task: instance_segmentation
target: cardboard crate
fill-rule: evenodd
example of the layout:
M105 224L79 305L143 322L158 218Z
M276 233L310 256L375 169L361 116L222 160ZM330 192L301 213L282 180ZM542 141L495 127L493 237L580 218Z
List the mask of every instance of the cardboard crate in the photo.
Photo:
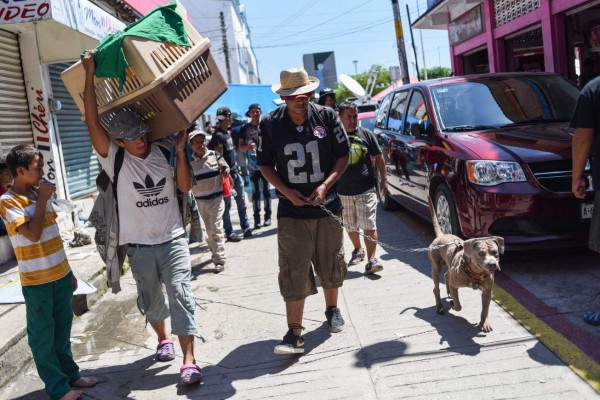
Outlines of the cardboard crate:
M152 129L149 139L154 140L186 128L190 125L225 92L227 86L210 52L210 41L200 36L183 16L184 25L191 47L184 47L169 43L156 42L135 36L127 36L123 38L122 45L129 67L126 71L127 78L120 92L118 78L95 78L94 83L100 121L105 128L117 112L124 109L132 110L138 113ZM82 114L84 114L83 95L85 80L85 72L81 60L62 73L61 77Z

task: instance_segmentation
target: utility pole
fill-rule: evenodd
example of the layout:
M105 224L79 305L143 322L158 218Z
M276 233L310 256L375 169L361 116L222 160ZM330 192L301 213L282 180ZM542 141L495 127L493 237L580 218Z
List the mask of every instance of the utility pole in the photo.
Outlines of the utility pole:
M223 46L223 50L225 58L226 69L227 75L227 83L231 83L232 81L231 77L231 73L229 57L229 52L225 25L224 14L223 12L220 12L220 21L222 38Z
M355 75L357 75L357 68L358 60L354 60L351 62L353 62L355 70Z
M425 60L425 55L424 57L425 50L423 46L422 30L420 29L419 31L421 47L423 63L423 67L424 77L426 81L428 78L426 65ZM419 4L418 0L416 0L417 13L420 15Z
M415 67L417 76L417 80L420 81L419 70L419 66L418 62L416 49L414 41L412 26L412 24L408 4L406 4L407 18L408 18L410 35L411 35L411 43L412 45L415 62Z
M404 41L403 34L402 25L400 17L400 13L399 9L398 0L392 0L392 4L397 44L401 77L403 84L408 84L409 82L408 66Z

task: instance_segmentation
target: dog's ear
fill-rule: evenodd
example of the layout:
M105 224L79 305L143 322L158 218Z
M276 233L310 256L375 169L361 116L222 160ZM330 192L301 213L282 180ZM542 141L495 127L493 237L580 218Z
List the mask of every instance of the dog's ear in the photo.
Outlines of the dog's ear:
M476 242L480 240L479 238L475 238L473 239L469 239L464 241L463 244L464 253L469 256L473 254L474 250L474 246Z
M502 237L494 236L490 237L497 243L500 255L501 254L503 254L505 249L504 238Z

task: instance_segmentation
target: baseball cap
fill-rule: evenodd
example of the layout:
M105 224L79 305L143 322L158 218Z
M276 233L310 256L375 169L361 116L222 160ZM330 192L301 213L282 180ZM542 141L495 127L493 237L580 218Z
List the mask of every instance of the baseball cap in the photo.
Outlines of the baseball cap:
M134 141L136 140L146 133L151 131L150 126L143 122L138 114L129 110L121 110L112 118L108 124L107 131L111 138L128 141Z
M191 141L195 137L199 135L203 135L205 137L205 141L208 142L211 140L212 137L213 136L201 130L195 130L188 134L188 141Z
M250 111L255 108L262 112L262 110L260 104L257 103L253 103L249 105L248 109L249 110L245 113L246 117L250 117Z
M227 116L231 115L232 114L230 109L227 107L219 107L217 110L216 115L218 120L225 120Z

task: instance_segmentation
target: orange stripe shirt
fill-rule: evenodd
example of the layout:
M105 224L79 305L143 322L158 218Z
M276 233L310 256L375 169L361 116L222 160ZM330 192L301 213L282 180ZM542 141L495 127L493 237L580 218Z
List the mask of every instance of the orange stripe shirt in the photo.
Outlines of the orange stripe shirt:
M49 201L47 202L42 233L38 242L33 242L17 232L18 227L28 222L33 218L37 204L36 201L9 190L0 197L0 217L4 220L8 234L14 249L19 268L21 286L33 286L52 282L62 278L68 274L70 269L56 220L57 215Z

